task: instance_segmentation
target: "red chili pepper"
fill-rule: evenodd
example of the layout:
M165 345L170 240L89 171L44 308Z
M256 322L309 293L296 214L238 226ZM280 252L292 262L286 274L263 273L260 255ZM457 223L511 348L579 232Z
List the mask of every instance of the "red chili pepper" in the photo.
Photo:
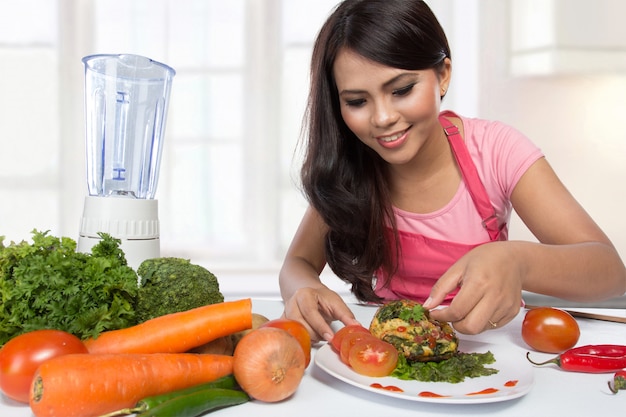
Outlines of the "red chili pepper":
M591 373L604 373L615 372L626 368L626 346L622 345L606 345L588 345L570 349L550 360L541 363L537 363L531 360L529 356L530 352L527 353L527 359L532 363L536 365L543 365L552 363L567 371Z
M613 380L613 384L612 386L610 381L609 384L608 382L609 388L615 395L620 389L626 389L626 369L625 369L615 373Z

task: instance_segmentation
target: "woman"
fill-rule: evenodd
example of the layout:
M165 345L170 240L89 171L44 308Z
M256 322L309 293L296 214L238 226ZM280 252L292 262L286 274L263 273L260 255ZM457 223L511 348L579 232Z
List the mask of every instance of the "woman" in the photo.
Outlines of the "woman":
M310 204L287 253L279 278L286 316L304 323L315 340L332 338L330 322L357 323L340 296L322 284L319 275L327 263L340 278L351 284L355 297L366 302L381 302L388 299L409 298L422 302L427 309L448 305L431 312L432 318L451 322L457 331L472 334L506 324L518 314L523 290L579 301L601 300L626 292L626 269L611 242L560 182L539 149L517 131L498 122L466 118L451 112L440 113L440 104L450 84L452 61L445 33L426 4L417 0L347 0L341 3L322 27L315 44L312 57L306 152L301 174L304 190ZM540 242L507 241L507 225L513 208Z

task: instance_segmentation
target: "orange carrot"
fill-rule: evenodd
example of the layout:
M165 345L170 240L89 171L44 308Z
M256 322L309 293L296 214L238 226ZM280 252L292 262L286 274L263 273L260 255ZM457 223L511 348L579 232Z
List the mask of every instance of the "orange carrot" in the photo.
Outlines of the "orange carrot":
M233 367L233 357L225 355L178 353L155 354L70 354L51 359L43 363L36 372L31 386L30 399L31 410L36 417L85 417L102 415L119 409L131 407L144 398L165 393L203 383L209 382L232 373Z
M250 329L252 325L252 304L250 298L235 301L223 302L204 306L182 312L165 315L148 320L138 325L123 329L104 332L94 339L85 339L85 344L90 353L179 353L185 352L221 337L240 331Z

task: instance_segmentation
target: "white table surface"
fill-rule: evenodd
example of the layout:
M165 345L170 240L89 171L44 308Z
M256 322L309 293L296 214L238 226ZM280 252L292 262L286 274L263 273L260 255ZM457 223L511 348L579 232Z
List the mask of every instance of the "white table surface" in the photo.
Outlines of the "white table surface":
M378 395L343 382L327 374L312 361L297 391L291 398L279 403L263 403L254 401L208 414L222 417L235 416L252 416L257 417L272 416L325 417L355 415L359 417L414 416L484 415L505 416L562 416L566 417L585 416L624 416L626 412L626 391L621 391L616 395L611 394L607 386L607 381L612 380L612 374L586 374L567 372L552 366L534 368L534 386L528 394L522 397L502 402L473 404L447 404L429 403L399 399L383 395ZM577 319L581 330L581 335L578 345L591 344L626 344L626 324L608 322L589 319ZM504 327L475 336L460 335L461 339L466 339L506 345L518 353L520 364L526 365L525 353L529 350L521 338L521 324L526 310L522 309L516 319ZM32 413L27 405L18 404L0 395L0 417L31 417ZM283 305L279 300L253 299L253 310L271 319L281 316ZM374 312L374 307L354 305L353 310L358 319L367 326ZM626 309L597 309L590 311L626 317ZM547 360L555 355L533 353L534 360Z

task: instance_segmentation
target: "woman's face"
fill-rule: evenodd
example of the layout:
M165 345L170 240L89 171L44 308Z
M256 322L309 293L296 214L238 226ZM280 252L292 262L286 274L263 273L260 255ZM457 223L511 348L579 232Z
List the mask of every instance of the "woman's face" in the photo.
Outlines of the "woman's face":
M390 164L404 164L415 160L423 146L431 138L441 134L441 128L438 121L441 97L447 88L450 76L450 62L447 58L444 70L439 73L432 69L412 71L388 67L365 58L349 50L345 49L339 52L334 65L334 75L338 91L342 117L348 127L363 143L371 148Z

